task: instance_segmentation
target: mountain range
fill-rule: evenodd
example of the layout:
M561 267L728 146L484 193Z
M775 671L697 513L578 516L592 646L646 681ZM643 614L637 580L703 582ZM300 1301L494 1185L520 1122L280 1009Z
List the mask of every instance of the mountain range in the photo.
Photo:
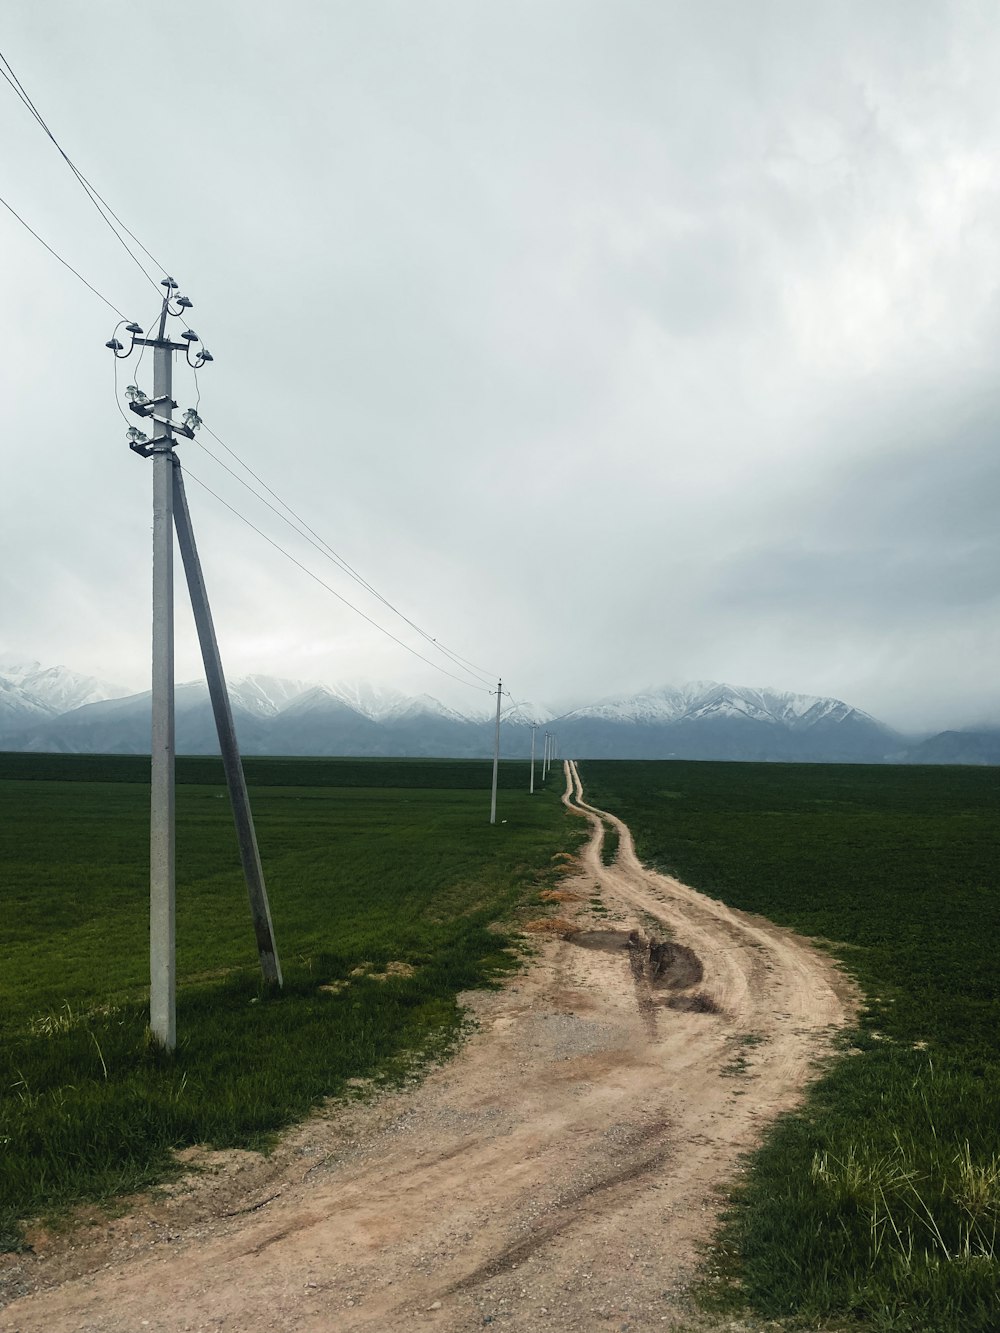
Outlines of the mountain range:
M1000 764L1000 730L950 731L922 740L907 739L862 710L835 699L701 681L678 687L659 687L554 714L552 710L526 703L504 708L500 752L506 757L528 757L532 722L557 734L560 754L583 758L699 759L757 761ZM490 708L460 713L428 695L413 697L364 682L330 686L252 674L229 683L240 746L246 754L481 757L492 755L494 724ZM150 692L135 694L98 679L31 661L0 655L0 749L68 753L149 753ZM218 751L207 687L202 681L178 685L176 692L177 750L199 755Z

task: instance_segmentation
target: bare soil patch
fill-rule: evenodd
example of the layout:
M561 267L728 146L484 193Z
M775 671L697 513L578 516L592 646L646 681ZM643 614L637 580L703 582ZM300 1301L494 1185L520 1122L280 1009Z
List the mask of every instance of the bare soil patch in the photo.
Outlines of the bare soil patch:
M572 943L578 947L612 953L628 951L632 932L609 929L598 929L596 930L580 930L572 936Z
M464 996L477 1026L455 1058L401 1091L377 1094L362 1085L354 1104L333 1106L287 1134L274 1154L192 1152L193 1171L112 1219L95 1211L63 1234L34 1233L34 1253L0 1258L4 1333L180 1333L196 1329L238 1333L401 1333L421 1326L452 1333L493 1325L507 1333L708 1328L690 1309L685 1291L716 1214L718 1194L772 1118L795 1103L852 1005L851 990L829 960L789 932L740 914L638 864L626 825L604 814L619 829L620 851L613 867L602 866L596 840L602 816L585 805L575 765L567 764L567 803L587 817L595 833L568 888L583 895L578 904L563 900L559 929L537 934L537 958L500 990ZM595 881L622 930L606 929L584 900Z

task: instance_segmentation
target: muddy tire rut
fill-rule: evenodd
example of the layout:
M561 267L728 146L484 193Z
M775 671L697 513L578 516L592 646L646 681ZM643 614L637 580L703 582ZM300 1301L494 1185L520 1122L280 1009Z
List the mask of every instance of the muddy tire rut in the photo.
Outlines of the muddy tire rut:
M320 1113L287 1134L274 1154L201 1153L200 1170L113 1219L97 1215L59 1236L35 1233L33 1254L0 1257L1 1329L8 1333L180 1333L185 1330L317 1333L435 1329L451 1333L493 1325L505 1331L692 1328L686 1288L716 1218L720 1188L738 1175L740 1159L777 1115L794 1105L855 1003L845 979L803 940L764 921L747 917L639 864L627 826L584 802L577 766L567 762L565 803L591 823L592 833L557 910L573 922L566 938L540 937L532 964L500 990L463 996L477 1026L455 1058L409 1088ZM604 820L619 830L615 864L600 862ZM595 916L589 901L598 885L602 911Z

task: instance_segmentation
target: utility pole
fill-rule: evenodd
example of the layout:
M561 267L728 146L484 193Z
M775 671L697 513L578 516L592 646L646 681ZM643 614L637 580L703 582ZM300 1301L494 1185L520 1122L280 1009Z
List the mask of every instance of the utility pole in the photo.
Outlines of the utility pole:
M173 572L173 444L170 410L172 403L172 347L164 337L171 290L168 285L162 308L157 337L154 341L153 403L165 403L163 428L149 446L153 460L152 682L150 867L150 1028L153 1038L170 1052L176 1044L175 875L175 748Z
M535 789L535 744L537 725L533 723L531 726L531 746L529 794L533 794Z
M495 824L496 818L500 732L500 721L502 690L502 681L498 680L495 728L494 755L493 762L490 824Z
M223 671L175 448L177 435L190 440L201 421L194 409L187 409L183 423L173 421L172 374L174 353L184 352L187 363L195 370L214 360L203 344L192 360L192 345L201 341L191 329L185 329L178 343L167 338L167 318L180 316L193 306L187 297L176 295L178 284L169 276L160 284L166 289L155 339L145 338L143 328L134 322L126 326L132 340L127 352L115 337L106 344L118 359L126 359L137 345L153 347L153 399L148 398L135 384L127 389L130 410L154 423L152 440L135 426L126 432L131 450L153 461L153 579L150 867L150 1031L155 1041L170 1052L176 1046L175 877L175 778L173 541L175 526L180 544L214 712L265 981L281 983L281 975L248 798Z

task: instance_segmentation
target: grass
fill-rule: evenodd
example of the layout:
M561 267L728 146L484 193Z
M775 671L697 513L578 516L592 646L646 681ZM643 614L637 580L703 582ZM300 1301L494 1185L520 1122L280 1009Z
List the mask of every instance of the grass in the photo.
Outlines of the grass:
M739 1077L745 1074L750 1066L749 1051L761 1044L764 1039L759 1034L747 1033L739 1037L734 1044L729 1061L721 1068L722 1077Z
M714 764L674 762L591 762L580 765L587 797L630 823L642 858L727 902L810 934L857 978L868 1000L844 1055L816 1083L802 1111L782 1119L735 1193L720 1241L713 1295L729 1308L747 1302L765 1317L828 1321L855 1318L882 1329L982 1333L1000 1328L1000 949L1000 771L989 769Z
M575 838L554 790L527 797L527 765L502 765L500 824L488 824L490 765L430 761L250 760L246 767L286 985L278 995L263 991L220 764L208 758L179 761L177 882L178 1050L167 1057L148 1040L148 761L129 757L0 755L0 858L5 869L0 924L5 949L0 992L0 1240L16 1247L25 1218L141 1188L171 1171L174 1149L191 1144L266 1147L274 1133L358 1077L390 1078L448 1047L460 1025L459 991L487 983L516 964L512 935L502 929L531 890L555 879L554 856Z
M603 820L603 834L601 846L601 860L603 865L610 866L614 864L618 854L620 837L618 827L610 821Z

